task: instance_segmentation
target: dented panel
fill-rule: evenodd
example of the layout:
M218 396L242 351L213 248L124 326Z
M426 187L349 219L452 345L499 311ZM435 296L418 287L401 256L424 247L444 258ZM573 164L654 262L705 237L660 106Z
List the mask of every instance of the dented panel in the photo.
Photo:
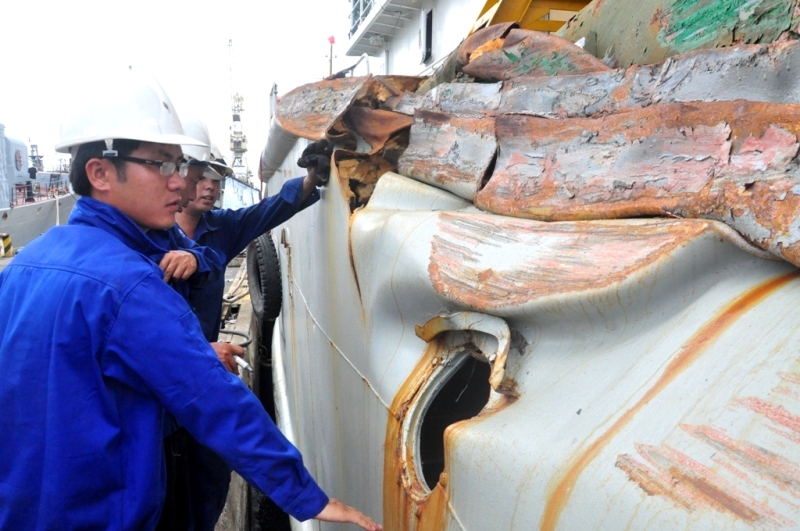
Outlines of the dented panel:
M400 158L398 165L398 172L445 189L461 197L471 200L479 189L494 159L496 147L494 118L490 117L468 118L455 117L450 115L420 110L415 113L415 118L411 133L412 142Z
M280 228L285 301L274 340L282 349L279 389L292 420L281 420L325 489L338 498L354 501L393 530L538 529L793 529L800 524L800 322L793 309L800 294L800 209L798 48L790 32L800 18L797 1L763 0L726 2L667 0L634 3L597 0L563 31L586 35L586 50L607 60L588 59L571 43L505 26L483 30L450 57L465 69L485 67L484 79L505 79L496 83L443 83L434 75L421 91L421 78L323 81L292 93L282 113L300 136L337 138L331 180L318 203ZM481 372L489 401L455 420L475 394L470 370ZM654 58L662 63L612 70L605 64ZM426 424L442 428L433 437L423 434ZM436 401L452 392L447 408ZM273 178L270 194L283 183Z
M714 219L729 223L754 244L796 264L800 264L800 246L796 239L800 198L793 191L799 182L795 160L798 150L800 106L743 102L726 103L662 104L594 119L551 120L519 116L497 117L499 152L495 173L475 201L478 207L506 215L544 220L592 219L672 214L681 217Z

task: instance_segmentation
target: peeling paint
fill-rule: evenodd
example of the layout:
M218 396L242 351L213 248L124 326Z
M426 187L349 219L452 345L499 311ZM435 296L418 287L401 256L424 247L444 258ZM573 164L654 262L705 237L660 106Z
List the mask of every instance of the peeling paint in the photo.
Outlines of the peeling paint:
M499 214L549 221L614 218L668 214L730 222L735 218L753 244L800 266L800 240L791 240L800 210L800 202L787 195L800 179L793 165L799 146L797 135L800 130L800 105L737 102L719 102L662 104L601 117L554 120L522 116L500 116L496 118L499 149L496 167L490 181L475 197L475 206ZM765 229L770 232L767 238L760 237Z

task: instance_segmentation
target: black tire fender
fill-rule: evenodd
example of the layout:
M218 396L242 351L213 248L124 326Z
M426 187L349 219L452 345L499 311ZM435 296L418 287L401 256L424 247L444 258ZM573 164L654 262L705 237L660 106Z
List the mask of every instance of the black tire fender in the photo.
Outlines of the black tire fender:
M247 269L249 290L253 311L260 320L269 320L276 319L280 312L282 304L282 289L281 270L277 250L269 232L256 238L248 245L247 256Z

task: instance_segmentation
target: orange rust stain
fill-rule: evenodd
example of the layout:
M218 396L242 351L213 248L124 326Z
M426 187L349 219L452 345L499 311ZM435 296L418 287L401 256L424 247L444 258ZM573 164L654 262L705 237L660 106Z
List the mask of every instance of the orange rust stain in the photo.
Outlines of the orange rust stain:
M777 454L759 446L735 439L723 431L709 426L694 426L681 424L680 427L695 438L712 446L730 459L740 464L749 470L770 481L783 490L788 490L796 497L800 496L800 470L795 463Z
M748 311L772 293L800 276L800 271L795 271L769 280L749 290L722 309L717 316L701 328L677 353L656 382L639 400L636 404L626 411L599 437L582 453L575 458L564 472L554 478L555 485L550 491L540 525L542 530L554 530L568 502L577 481L584 470L623 428L653 399L699 358L702 353L732 324Z
M649 495L663 495L689 511L700 508L727 512L745 521L752 522L766 520L775 525L790 525L795 523L777 513L765 503L759 500L763 496L753 495L741 490L717 473L686 455L666 445L659 447L641 444L635 444L636 450L654 469L650 468L628 455L620 455L615 465L624 471Z
M405 471L403 462L413 462L403 453L409 450L402 445L402 428L408 409L436 368L441 355L437 341L432 341L427 347L425 352L396 395L390 408L390 413L387 425L384 454L384 486L383 507L384 527L388 530L436 530L445 528L448 515L449 489L438 484L428 496L413 468Z

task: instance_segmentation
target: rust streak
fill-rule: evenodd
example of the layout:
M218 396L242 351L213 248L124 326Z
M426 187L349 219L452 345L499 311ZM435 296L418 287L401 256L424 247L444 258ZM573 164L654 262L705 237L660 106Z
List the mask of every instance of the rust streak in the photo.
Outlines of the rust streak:
M615 465L622 470L649 495L663 495L689 511L700 508L713 509L722 512L728 512L743 520L751 523L766 520L775 525L790 525L795 523L777 513L764 502L747 492L741 490L718 473L684 454L666 445L659 447L642 444L635 444L636 450L654 469L650 468L628 455L620 455Z
M800 270L776 277L753 288L734 300L719 312L716 317L702 327L673 358L657 381L631 408L626 411L599 437L574 459L568 468L554 478L555 485L550 492L540 524L542 530L554 530L580 476L585 469L622 429L627 426L642 409L681 374L732 324L753 307L779 288L800 277Z
M760 398L754 397L747 397L736 400L737 404L745 408L764 416L773 422L789 429L796 434L800 434L800 417L791 413L781 405L773 404Z

